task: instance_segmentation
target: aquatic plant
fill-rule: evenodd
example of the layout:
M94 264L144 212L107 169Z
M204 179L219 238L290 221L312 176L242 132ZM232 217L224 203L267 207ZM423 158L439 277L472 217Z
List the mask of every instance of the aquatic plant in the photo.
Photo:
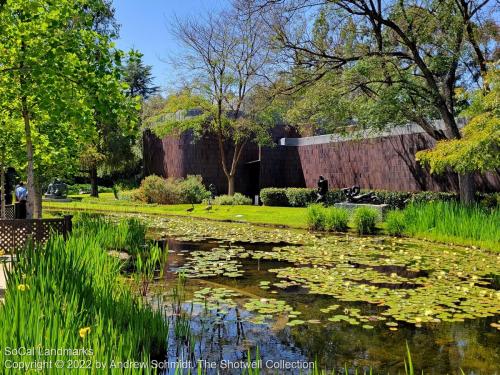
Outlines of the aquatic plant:
M65 241L59 236L52 237L44 246L30 246L18 253L12 269L9 273L4 304L0 306L0 320L2 324L0 335L0 346L15 348L70 348L81 349L76 353L47 353L41 357L37 352L20 352L7 358L4 350L0 351L0 362L5 363L6 358L15 362L32 363L42 358L46 361L82 361L93 367L97 362L108 363L112 360L124 362L130 360L147 362L163 353L168 332L168 325L160 307L154 309L133 295L130 290L119 281L121 261L108 255L100 237L79 228ZM54 368L44 368L44 374L59 374L61 370ZM2 374L16 374L19 370L4 368ZM140 371L130 369L120 369L120 373L132 374ZM143 369L139 373L153 373L152 369ZM92 370L83 370L78 373L86 373Z
M444 202L438 201L424 204L411 204L404 210L404 214L406 229L409 235L423 237L449 243L452 242L469 245L474 245L485 248L500 251L500 213L500 209L487 210L479 206L467 206L463 205L458 202Z
M326 214L325 210L323 206L319 204L312 204L307 207L307 220L308 228L312 230L316 230L320 231L325 230L326 224Z
M394 236L401 236L404 232L406 227L405 214L401 211L397 210L395 211L389 211L386 216L385 220L386 224L386 229L388 234Z
M375 209L367 207L360 207L355 209L352 216L352 221L354 226L359 234L373 234L375 231L377 223L379 219L379 212Z
M334 207L326 208L325 227L326 230L331 231L344 232L348 230L349 213L346 209Z

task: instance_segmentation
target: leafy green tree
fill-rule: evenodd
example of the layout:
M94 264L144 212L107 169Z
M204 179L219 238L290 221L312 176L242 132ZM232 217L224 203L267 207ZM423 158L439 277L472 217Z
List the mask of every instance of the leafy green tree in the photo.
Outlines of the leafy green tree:
M462 139L439 141L433 149L417 153L417 160L431 166L431 172L444 173L449 167L459 173L467 173L493 171L499 174L500 166L500 72L499 68L492 68L485 78L490 91L479 90L474 97L471 105L463 114L471 118L467 125L462 129Z
M23 122L27 164L28 212L30 217L41 217L40 177L43 173L42 165L36 165L41 160L47 160L57 164L62 174L66 167L66 158L60 159L61 154L69 155L80 148L92 134L93 116L93 108L88 89L102 89L111 84L115 77L99 75L91 57L100 54L99 65L110 65L118 56L113 52L110 39L93 29L95 15L105 4L99 0L62 0L55 2L47 0L17 0L7 2L0 13L0 85L9 89L1 92L0 103L4 106L18 110L13 116L21 118Z
M462 135L455 119L460 107L455 94L457 88L484 84L482 78L487 70L486 61L492 58L491 44L496 34L494 21L489 14L490 1L456 0L418 2L413 0L382 2L363 0L314 1L274 0L255 0L253 9L267 19L277 48L282 51L280 64L288 67L289 74L284 92L295 95L299 106L289 114L306 122L309 114L309 126L327 127L333 118L340 127L355 124L359 127L375 128L411 121L416 123L435 140L460 139ZM461 198L466 201L473 198L472 177L466 174L460 176ZM444 131L435 125L434 119L441 119L445 127ZM308 21L316 11L317 16L313 24Z

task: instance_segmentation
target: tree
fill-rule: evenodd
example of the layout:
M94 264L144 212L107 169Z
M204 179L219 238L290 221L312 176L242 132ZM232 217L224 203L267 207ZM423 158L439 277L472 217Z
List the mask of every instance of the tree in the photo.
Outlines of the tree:
M191 127L197 128L201 124L217 138L222 169L227 179L229 196L235 193L235 177L241 156L247 144L258 137L260 133L265 132L265 126L256 122L248 100L250 95L262 81L261 74L270 61L263 30L263 25L258 18L246 16L243 12L232 11L215 15L210 14L203 20L189 19L175 23L173 33L186 48L187 52L182 61L191 79L191 93L184 92L170 98L170 110L187 110L195 108L184 105L198 104L204 111L201 115L168 124L164 129L172 129L173 124L185 129ZM228 151L226 145L233 145L232 151Z
M417 153L417 159L423 163L430 165L431 172L442 173L450 168L459 173L467 173L493 171L499 174L500 166L500 71L497 67L489 71L485 78L490 90L488 91L479 90L473 99L471 106L465 111L464 115L473 117L463 129L461 139L443 141L439 141L433 149Z
M145 100L152 96L157 94L160 87L153 85L152 66L144 64L142 60L143 54L136 50L131 50L128 54L123 70L123 81L128 85L127 96L134 97L138 96Z
M57 159L62 155L74 154L92 133L91 128L93 117L89 99L89 88L100 89L109 84L113 77L104 77L109 81L102 81L88 57L100 54L100 65L110 65L117 56L113 51L109 39L93 29L94 16L105 4L99 0L61 0L56 2L45 0L13 0L0 13L0 48L3 52L0 56L0 85L9 88L7 93L3 92L0 102L5 106L17 109L17 115L23 122L27 161L28 212L30 217L41 218L40 167L36 161L43 159L58 163L60 170L66 168L65 159ZM65 148L48 147L65 143ZM54 154L46 154L52 150L56 150Z
M12 167L17 168L23 164L24 159L19 147L22 141L22 129L19 122L11 118L9 113L4 110L0 110L0 127L2 130L0 133L0 196L0 219L5 218L6 212L5 210L6 206L5 196L6 174L7 168Z
M364 118L366 127L373 121L379 127L381 119L392 125L403 120L415 122L435 140L450 139L461 139L461 134L455 118L457 111L456 88L460 85L483 85L482 77L487 69L485 62L491 57L490 42L495 33L490 31L492 22L487 17L488 1L464 0L431 1L419 2L411 0L386 2L366 0L315 1L311 0L256 0L252 11L261 13L274 34L277 47L283 50L281 65L288 66L291 74L286 91L306 98L308 92L305 88L313 86L323 80L329 81L340 106L340 115L346 114L343 125L349 122L360 123ZM461 197L465 202L473 198L471 175L460 175ZM445 127L444 131L433 124L435 118L443 119ZM314 24L307 21L314 9L318 9ZM346 105L354 98L354 104L362 104L359 111ZM325 103L329 92L318 91L320 99ZM381 116L386 109L391 116Z

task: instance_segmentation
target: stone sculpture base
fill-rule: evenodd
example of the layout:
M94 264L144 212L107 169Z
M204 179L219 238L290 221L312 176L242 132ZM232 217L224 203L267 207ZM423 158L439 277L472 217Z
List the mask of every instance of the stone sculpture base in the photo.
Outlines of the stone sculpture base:
M342 202L340 203L335 203L334 206L340 208L346 209L350 211L352 211L358 208L363 207L371 208L375 209L379 211L380 218L383 219L387 210L390 208L387 204L372 204L358 203Z

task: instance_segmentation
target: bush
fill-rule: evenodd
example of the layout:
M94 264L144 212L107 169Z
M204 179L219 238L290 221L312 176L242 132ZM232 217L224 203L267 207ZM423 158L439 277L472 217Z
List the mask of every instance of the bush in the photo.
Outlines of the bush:
M67 194L70 195L76 195L81 193L90 193L91 191L91 185L89 184L74 184L72 185L68 185L68 189ZM113 188L112 188L100 186L98 188L98 192L101 193L108 193L113 191Z
M425 203L430 202L441 201L445 202L458 200L458 196L456 193L440 192L426 191L414 193L413 194L410 200L411 203Z
M348 230L348 226L349 214L348 210L340 208L334 207L326 209L325 228L326 230L344 232Z
M306 188L286 188L285 192L288 203L289 206L294 207L305 207L309 204L314 202L316 199L316 193L314 189Z
M288 197L287 199L286 190L288 189L282 188L265 188L260 191L260 198L263 204L267 206L289 206Z
M325 230L326 218L326 210L322 205L318 204L313 204L307 207L307 220L308 228L312 230L316 230L320 231Z
M218 205L251 205L253 201L249 198L239 193L236 193L232 196L226 195L222 195L218 196L213 200L213 204Z
M386 220L386 225L388 234L395 236L401 236L406 228L406 224L404 212L398 210L396 211L391 211L387 213Z
M376 224L379 218L379 212L375 209L367 207L361 207L354 210L353 217L353 225L357 230L358 234L373 234L375 231Z
M185 179L176 179L171 178L167 179L154 175L152 175L145 178L141 183L140 188L131 194L131 200L141 201L149 203L167 204L171 204L192 203L190 204L200 203L210 194L203 185L201 176L189 176Z
M180 203L189 203L191 204L200 203L206 198L210 195L210 194L203 184L201 176L189 175L184 179L175 180L174 185L177 185L177 189L179 193L180 199Z

